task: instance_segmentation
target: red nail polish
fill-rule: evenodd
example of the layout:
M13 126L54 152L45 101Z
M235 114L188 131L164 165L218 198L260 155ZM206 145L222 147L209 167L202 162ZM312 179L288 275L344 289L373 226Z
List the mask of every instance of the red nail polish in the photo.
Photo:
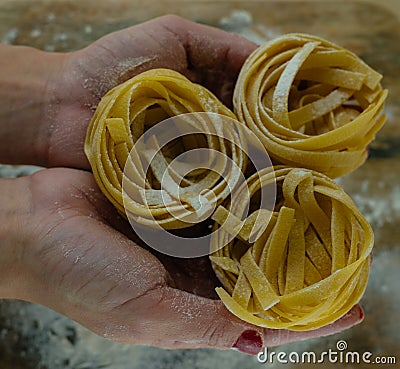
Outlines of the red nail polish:
M370 256L369 265L371 266L373 262L373 255L371 252Z
M257 355L261 351L263 343L262 339L260 335L257 331L251 330L245 330L237 340L233 346L233 348L241 352L251 355Z

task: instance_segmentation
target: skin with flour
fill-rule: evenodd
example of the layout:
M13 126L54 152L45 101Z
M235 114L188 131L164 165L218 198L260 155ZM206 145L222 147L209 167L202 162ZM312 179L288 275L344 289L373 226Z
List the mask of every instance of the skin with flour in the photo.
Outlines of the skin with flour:
M271 345L335 333L362 321L362 309L357 306L335 324L317 330L302 333L280 330L266 330L246 324L229 313L219 300L214 300L214 277L208 263L203 259L192 261L171 259L150 252L135 242L128 226L116 213L97 188L82 149L88 123L101 96L115 85L145 70L153 68L172 68L213 91L224 103L230 104L233 88L241 66L256 45L243 38L168 15L106 36L84 49L66 54L48 53L25 47L0 45L0 161L9 164L31 164L59 168L47 169L25 178L0 180L0 248L0 297L20 299L40 303L66 315L99 334L117 341L144 344L172 348L194 348L203 347L225 349L233 347L255 355L262 345Z

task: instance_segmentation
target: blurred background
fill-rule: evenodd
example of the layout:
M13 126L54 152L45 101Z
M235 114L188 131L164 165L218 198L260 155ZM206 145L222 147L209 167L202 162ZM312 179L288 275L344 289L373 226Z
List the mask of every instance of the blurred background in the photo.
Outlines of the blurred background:
M101 2L92 0L81 1L73 0L0 0L0 43L28 45L48 51L69 51L81 48L107 33L136 24L163 14L174 13L196 21L241 34L260 43L287 32L308 32L329 39L355 52L374 68L384 75L383 85L390 90L386 108L388 121L371 146L369 159L364 166L339 181L371 223L376 239L372 269L366 293L361 302L366 314L364 322L357 327L333 336L280 346L273 351L292 352L336 350L336 341L345 340L349 351L370 352L375 356L397 356L397 365L379 365L379 367L400 367L400 328L399 317L400 295L399 283L400 275L400 133L399 119L400 114L400 0L340 1L162 1L110 0ZM259 363L257 359L235 352L223 352L211 350L165 350L148 347L116 344L95 335L67 318L39 305L16 301L0 301L0 369L173 369L191 368L196 369L247 369L276 368L278 364ZM15 177L29 174L41 168L0 165L0 177ZM372 367L367 364L324 364L309 364L309 366L357 368ZM294 364L281 364L287 368L298 367Z

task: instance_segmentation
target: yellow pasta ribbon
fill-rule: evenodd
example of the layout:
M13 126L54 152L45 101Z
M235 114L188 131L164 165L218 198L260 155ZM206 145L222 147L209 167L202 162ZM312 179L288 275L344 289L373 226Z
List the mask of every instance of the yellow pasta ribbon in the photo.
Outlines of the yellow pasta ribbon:
M313 169L334 178L353 171L363 163L367 156L367 146L384 123L386 118L382 112L387 93L380 84L381 76L350 51L318 37L304 34L287 34L272 40L259 47L247 59L240 72L234 93L234 110L239 119L247 125L260 139L276 163Z
M164 148L160 147L156 137L150 137L151 149L136 153L135 144L145 131L164 119L186 113L203 112L216 113L236 120L234 114L226 107L207 89L191 82L178 72L166 69L153 69L140 74L110 90L101 100L89 126L85 143L85 152L91 165L94 176L100 188L121 214L150 227L160 226L166 229L176 229L190 226L196 222L195 211L201 208L203 213L217 206L228 196L230 191L227 182L235 183L237 172L223 159L213 157L212 152L220 152L235 163L237 168L243 171L246 165L246 159L241 148L245 143L241 142L240 133L224 125L223 132L213 119L187 119L187 124L199 129L200 134L184 135L176 142ZM173 159L187 150L205 147L211 151L209 162L214 159L212 170L204 169L197 169L182 177L168 165ZM143 167L140 155L151 160L149 169ZM167 179L160 189L163 176ZM123 198L123 180L126 198ZM199 194L204 192L203 199L199 199ZM125 168L129 174L129 179L124 173Z
M229 310L238 317L252 324L268 328L296 330L300 331L315 329L333 322L345 314L360 300L366 287L369 270L369 258L373 245L373 233L371 227L342 188L331 179L323 174L307 169L279 166L260 170L248 179L246 185L250 192L251 199L260 189L276 182L279 201L276 205L270 222L271 226L266 227L263 234L254 242L244 239L240 232L236 238L224 246L225 232L237 232L237 224L248 225L248 219L252 219L251 214L243 221L233 221L243 205L241 197L233 197L231 202L214 213L213 217L221 231L212 240L211 250L216 250L210 257L214 269L224 287L215 289L219 296ZM236 226L234 230L223 223L228 219Z

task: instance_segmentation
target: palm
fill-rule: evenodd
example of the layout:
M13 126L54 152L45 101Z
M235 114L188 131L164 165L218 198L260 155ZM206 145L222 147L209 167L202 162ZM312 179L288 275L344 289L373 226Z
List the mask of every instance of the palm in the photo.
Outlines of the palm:
M52 277L58 279L67 272L70 278L63 278L62 283L58 280L51 281L51 285L57 285L59 290L66 289L71 293L71 287L81 292L75 298L81 298L82 286L95 275L99 279L105 278L100 269L116 263L122 259L127 259L124 273L129 274L129 268L138 268L133 263L139 248L138 244L142 245L140 252L146 265L150 265L155 275L161 276L175 287L204 296L212 296L216 281L207 258L189 260L182 260L161 255L157 258L145 250L145 246L137 238L131 230L129 224L116 212L99 191L90 174L79 170L54 169L38 172L32 179L32 194L36 209L34 230L41 242L37 247L39 251L46 259L47 268L41 272L49 284L48 269L52 269ZM131 292L136 293L122 284L119 288L122 294L118 298L129 297ZM112 297L102 296L92 296L92 300L97 304L100 297L112 301ZM117 246L107 246L104 241L111 238ZM136 241L136 244L125 238L123 234ZM120 283L117 277L114 288Z
M27 298L50 307L72 318L97 333L108 336L118 341L156 344L160 324L166 324L165 333L170 323L175 321L181 337L202 336L201 330L209 334L205 315L203 327L197 321L189 322L182 313L183 309L198 311L203 307L209 305L207 309L214 309L216 314L221 317L221 324L233 324L235 328L234 334L243 329L242 325L226 311L220 301L211 301L198 295L207 297L213 295L214 281L207 259L179 260L164 256L158 258L126 237L124 233L135 239L128 225L116 212L99 191L91 174L79 170L59 168L40 171L28 178L31 197L31 212L25 230L30 238L29 252L26 258L32 282ZM176 341L172 336L159 343L162 347L186 347L184 342ZM207 347L208 343L198 343L199 347ZM186 345L193 347L194 343Z

